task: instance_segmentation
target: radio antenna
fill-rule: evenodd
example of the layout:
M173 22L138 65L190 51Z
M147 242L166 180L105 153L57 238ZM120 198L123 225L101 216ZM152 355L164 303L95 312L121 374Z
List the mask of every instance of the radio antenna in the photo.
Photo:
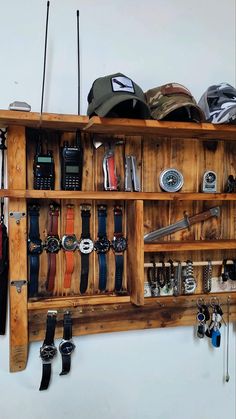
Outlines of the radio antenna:
M78 115L80 115L80 47L79 28L80 30L79 23L79 10L77 10L77 49L78 67Z
M50 1L47 1L47 7L46 22L45 39L44 56L43 76L42 87L41 103L40 118L40 124L41 126L42 114L43 110L44 94L45 77L46 65L47 41L48 29L48 25L49 11Z

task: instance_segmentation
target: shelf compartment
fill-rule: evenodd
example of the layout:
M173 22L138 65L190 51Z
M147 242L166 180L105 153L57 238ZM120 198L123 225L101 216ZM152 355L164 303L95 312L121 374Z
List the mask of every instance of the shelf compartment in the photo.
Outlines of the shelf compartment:
M144 252L148 252L152 253L157 252L184 251L192 251L197 250L195 251L208 250L236 250L236 240L224 240L221 239L217 240L203 240L187 241L183 242L179 241L164 241L156 243L144 243Z

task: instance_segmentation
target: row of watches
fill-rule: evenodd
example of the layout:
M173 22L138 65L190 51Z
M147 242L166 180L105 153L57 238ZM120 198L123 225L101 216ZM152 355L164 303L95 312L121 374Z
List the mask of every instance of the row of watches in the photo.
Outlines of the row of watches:
M39 229L39 223L40 207L37 203L28 207L29 221L28 251L29 259L29 297L36 297L38 294L38 284L40 255L45 249L48 255L48 268L46 284L46 288L47 292L52 292L54 288L56 273L56 256L61 248L65 251L65 258L64 288L70 288L72 276L74 269L74 251L79 250L81 254L80 294L86 293L88 285L89 265L89 255L94 250L97 252L99 265L99 291L105 291L107 282L107 266L106 255L110 248L113 250L115 257L115 291L118 292L122 291L122 284L124 264L124 252L127 247L127 240L122 233L123 215L122 207L116 204L113 209L114 215L114 234L112 242L108 240L106 229L107 217L107 205L97 205L98 225L97 241L93 242L90 235L91 205L83 204L80 206L82 222L82 231L80 240L77 240L74 230L74 205L67 205L66 212L66 216L65 233L60 241L58 233L58 223L60 208L56 203L49 206L48 219L48 230L46 239L44 244L40 238Z
M40 348L40 356L42 360L42 376L39 390L41 391L47 389L49 385L51 376L51 366L53 359L57 353L57 349L54 342L55 331L57 322L57 311L48 311L47 315L46 324L45 338L43 344ZM65 375L70 372L71 364L71 355L75 349L75 345L72 340L72 320L70 312L67 311L64 315L63 322L63 337L59 345L59 351L61 355L62 361L62 370L60 375Z

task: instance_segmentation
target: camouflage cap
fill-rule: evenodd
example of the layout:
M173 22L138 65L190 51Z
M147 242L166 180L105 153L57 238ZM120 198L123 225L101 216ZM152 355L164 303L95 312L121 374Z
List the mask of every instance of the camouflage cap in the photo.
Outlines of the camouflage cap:
M98 78L94 81L92 86L88 95L88 107L87 112L88 116L97 115L102 117L107 116L125 117L142 118L150 118L150 113L148 105L147 105L144 93L138 85L128 77L120 73L114 74ZM115 112L111 113L112 109Z
M201 122L205 120L204 114L200 107L197 104L190 91L184 86L177 83L169 83L164 85L151 89L146 92L146 99L149 106L151 114L153 118L159 120L163 119L174 120L181 120Z

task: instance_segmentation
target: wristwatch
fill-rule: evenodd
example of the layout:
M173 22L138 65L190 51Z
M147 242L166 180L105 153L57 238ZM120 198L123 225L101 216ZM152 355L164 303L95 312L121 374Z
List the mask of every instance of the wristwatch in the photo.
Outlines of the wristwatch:
M39 229L39 216L40 206L36 204L31 204L28 209L30 223L29 228L29 235L27 244L27 248L29 257L29 265L30 263L29 272L29 284L28 289L29 297L37 296L38 292L38 285L39 267L40 261L39 257L43 250L42 241L40 238Z
M69 312L64 313L63 328L63 338L59 345L59 350L61 354L62 358L62 370L60 374L61 375L65 375L69 373L71 364L71 355L75 348L75 344L72 341L72 320L71 316Z
M46 290L51 292L54 288L55 279L56 273L56 255L60 249L61 243L58 234L58 227L59 207L51 203L49 210L48 217L48 235L45 242L45 249L48 254L48 268L46 286Z
M65 234L62 238L62 242L61 242L63 250L65 251L66 267L64 278L64 288L70 288L71 284L72 275L74 270L74 255L73 253L77 247L77 241L76 237L74 233L74 206L70 205L67 205L66 216L66 221Z
M57 350L54 344L54 338L57 319L57 311L47 311L46 329L45 338L42 346L40 349L40 356L42 360L42 377L40 386L39 390L45 390L48 388L51 376L51 363L57 352Z
M80 286L80 290L81 294L85 293L87 289L88 284L89 264L89 254L93 251L94 247L93 241L91 240L90 233L90 225L91 209L91 205L83 204L80 207L81 211L82 225L82 232L80 240L78 244L79 249L81 253L81 267Z
M114 237L112 241L112 248L114 252L115 256L115 291L121 291L122 287L123 272L124 264L124 251L126 250L127 246L127 240L124 236L122 232L122 207L118 205L114 205Z
M109 251L110 247L110 242L107 238L106 230L107 210L107 206L105 205L98 205L97 212L98 210L98 238L96 242L95 240L94 247L94 248L98 255L99 267L99 290L103 292L106 288L107 276L107 272L106 253Z

